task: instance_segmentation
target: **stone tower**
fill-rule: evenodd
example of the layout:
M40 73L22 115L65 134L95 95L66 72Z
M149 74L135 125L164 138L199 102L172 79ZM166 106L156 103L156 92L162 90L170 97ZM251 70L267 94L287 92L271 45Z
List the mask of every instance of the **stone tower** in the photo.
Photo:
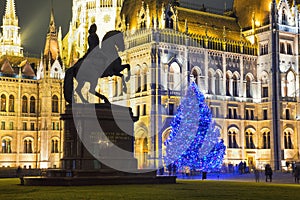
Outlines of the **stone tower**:
M41 60L37 70L38 88L39 93L40 109L40 167L48 167L59 166L59 161L61 154L56 152L61 152L62 132L62 126L59 118L64 106L64 101L62 95L62 88L64 76L64 68L62 63L60 47L61 49L61 28L58 32L55 25L54 12L52 8L50 16L50 21L45 43L44 53L41 56ZM59 145L54 143L59 141Z
M1 36L0 34L0 56L4 55L15 56L23 57L23 49L21 46L21 38L19 33L18 32L20 28L18 25L18 17L16 16L15 5L15 1L13 0L7 0L6 3L5 15L3 17L3 22L2 29L3 31Z

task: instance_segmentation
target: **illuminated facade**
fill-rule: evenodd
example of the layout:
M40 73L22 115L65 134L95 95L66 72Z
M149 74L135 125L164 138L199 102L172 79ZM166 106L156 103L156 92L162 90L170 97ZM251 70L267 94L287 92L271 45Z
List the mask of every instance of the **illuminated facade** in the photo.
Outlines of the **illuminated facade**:
M23 49L21 46L21 37L19 33L18 18L16 15L15 8L15 1L13 0L7 0L6 3L5 15L3 17L3 25L1 26L2 30L2 35L0 35L0 56L4 55L17 56L23 57Z
M248 1L234 1L233 10L220 14L206 12L205 7L197 9L181 7L175 2L171 4L167 1L137 1L125 0L122 9L120 16L116 18L116 29L122 30L126 36L126 50L122 55L123 61L129 63L132 68L132 76L127 86L130 90L127 94L123 93L120 79L114 77L100 80L100 91L107 94L111 102L132 107L135 115L139 115L140 119L135 124L135 153L140 168L155 168L162 164L162 159L164 155L164 143L170 131L169 124L173 117L185 88L190 78L194 77L200 89L205 95L221 133L227 147L225 159L225 164L237 164L241 161L247 161L249 166L261 168L268 162L276 169L280 169L284 166L286 161L299 161L299 131L299 54L298 49L299 19L298 2L285 0L277 1L266 0Z
M63 56L65 64L70 65L76 61L86 53L88 47L87 44L88 30L91 24L95 23L97 26L97 33L101 42L102 38L107 31L115 29L116 25L116 20L119 16L123 2L123 0L73 0L72 11L72 19L70 23L68 35L64 39L64 44L65 50Z
M15 72L8 62L2 62L0 82L1 112L1 146L0 161L2 166L8 166L59 167L59 160L61 156L62 132L59 116L64 110L64 102L62 98L62 79L64 75L64 64L68 67L84 54L87 48L87 32L91 23L98 24L98 34L100 38L110 29L120 29L125 33L126 51L120 54L124 62L131 64L131 78L127 86L128 92L123 94L121 81L117 76L100 80L99 90L107 95L112 103L133 107L134 115L140 115L139 121L135 123L135 153L140 168L155 168L162 164L164 153L164 143L170 131L169 124L172 120L188 82L193 77L206 98L227 147L225 163L234 165L246 160L250 166L261 167L270 162L275 170L285 166L285 161L299 161L299 155L299 83L299 18L298 1L246 0L234 1L233 10L220 14L206 12L205 7L197 8L186 8L168 0L127 0L123 1L107 0L73 0L73 14L68 33L61 44L61 34L57 33L52 12L43 56L37 68L36 80L27 63L20 72Z
M50 23L46 39L44 55L40 59L34 58L26 58L15 56L2 56L0 61L1 65L0 78L0 96L1 100L0 121L1 125L0 134L1 145L0 156L0 167L15 167L19 166L29 168L39 168L60 167L60 159L62 156L62 149L61 145L63 140L62 125L60 121L60 114L64 108L65 104L62 95L62 87L64 75L64 69L61 60L59 44L59 35L56 29L54 22L53 12L51 12Z

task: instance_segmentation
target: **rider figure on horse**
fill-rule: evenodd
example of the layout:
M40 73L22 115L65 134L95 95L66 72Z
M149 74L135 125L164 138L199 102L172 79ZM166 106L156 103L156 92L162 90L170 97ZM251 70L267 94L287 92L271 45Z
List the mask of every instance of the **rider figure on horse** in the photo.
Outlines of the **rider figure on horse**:
M69 103L75 102L73 97L75 91L83 103L89 103L82 95L81 90L85 82L90 82L90 87L89 92L95 95L101 99L106 103L109 103L108 99L103 95L99 93L96 89L98 82L98 78L102 78L106 77L115 76L121 77L123 88L123 92L127 92L126 82L124 81L129 81L130 75L130 64L122 64L122 61L118 54L118 50L123 52L125 48L124 39L122 32L114 30L107 32L104 36L101 43L101 49L99 46L99 38L96 33L97 27L95 24L92 24L89 29L88 43L89 47L87 51L84 56L79 59L74 65L66 70L64 81L64 94L65 100ZM126 80L121 72L125 69L129 70ZM74 78L77 80L77 85L74 92Z
M96 24L92 24L89 29L88 43L89 47L85 56L89 53L96 47L99 45L99 38L96 32L97 31L97 27Z
M89 32L88 41L88 45L89 47L87 51L84 56L79 59L75 65L76 65L76 70L75 74L77 74L77 73L79 69L79 68L84 60L87 56L95 47L99 47L99 38L96 32L97 31L97 27L96 24L92 24L89 29L88 32Z

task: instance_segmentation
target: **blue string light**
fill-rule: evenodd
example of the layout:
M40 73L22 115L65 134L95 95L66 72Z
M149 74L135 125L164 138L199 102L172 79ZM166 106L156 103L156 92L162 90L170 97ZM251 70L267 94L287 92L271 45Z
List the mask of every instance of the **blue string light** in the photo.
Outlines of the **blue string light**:
M178 170L182 170L186 167L188 167L192 170L198 170L208 172L217 171L221 169L225 153L226 147L223 140L219 139L220 133L212 119L212 115L210 110L205 101L204 95L199 90L197 85L192 81L186 93L185 97L183 97L179 106L176 114L171 124L171 131L169 137L165 142L166 148L166 155L164 159L166 165L175 164Z

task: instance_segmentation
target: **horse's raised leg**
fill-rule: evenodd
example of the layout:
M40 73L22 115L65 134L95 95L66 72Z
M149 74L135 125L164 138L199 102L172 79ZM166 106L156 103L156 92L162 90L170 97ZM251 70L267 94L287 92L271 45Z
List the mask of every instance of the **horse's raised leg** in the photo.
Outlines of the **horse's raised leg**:
M125 76L121 77L122 81L123 88L123 92L127 93L125 92L127 92L127 87L124 77Z
M83 89L84 83L83 81L78 81L77 80L78 84L75 90L80 98L83 104L84 103L89 103L83 96L81 91L82 87Z
M90 83L90 88L89 92L93 94L103 100L104 100L105 103L110 103L108 99L103 95L99 93L96 91L97 81L94 81ZM97 78L96 80L98 80Z
M109 100L103 95L95 91L95 95L101 99L104 100L105 103L109 103L110 104Z
M125 68L127 68L128 72L128 74L126 78L126 82L128 82L130 78L131 75L130 66L131 65L127 64L126 63Z

